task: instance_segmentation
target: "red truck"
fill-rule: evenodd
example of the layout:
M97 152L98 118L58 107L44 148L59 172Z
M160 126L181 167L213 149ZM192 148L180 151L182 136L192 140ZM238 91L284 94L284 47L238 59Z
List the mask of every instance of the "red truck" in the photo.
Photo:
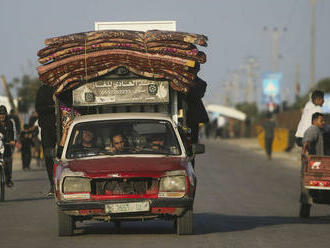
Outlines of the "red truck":
M198 143L198 131L199 123L208 121L207 114L201 100L206 90L206 83L197 76L201 64L206 62L205 52L197 50L197 46L207 46L207 36L175 31L175 22L136 23L100 23L95 26L97 31L84 32L49 38L45 40L46 47L38 51L39 61L42 65L38 67L39 80L54 88L56 99L58 138L63 149L55 163L55 198L58 217L59 236L73 235L76 221L95 220L114 222L119 227L121 221L134 220L145 220L158 218L175 221L177 234L191 234L193 225L193 206L196 187L196 177L194 169L195 154L204 153L204 145ZM65 127L72 122L68 131Z
M193 230L193 206L196 187L196 176L192 162L195 154L204 153L204 144L190 144L185 131L178 120L185 117L185 114L180 114L177 94L169 88L166 81L157 81L138 78L114 77L96 81L77 88L73 93L73 103L77 112L81 111L88 106L97 105L92 112L100 112L96 114L87 114L75 117L70 127L66 141L61 155L55 164L55 183L56 189L55 196L58 218L59 236L74 235L75 221L96 220L114 222L116 226L120 226L121 221L159 219L174 220L177 234L191 234ZM115 94L122 94L113 105L98 105L96 101L101 98L96 90L103 88ZM89 129L93 133L94 147L81 147L81 141L85 129ZM123 97L134 100L129 94L137 90L146 103L133 103L129 105L122 103ZM120 133L123 144L121 151L114 152L114 135ZM139 108L145 112L137 112ZM153 103L152 97L157 98ZM117 91L110 88L117 87ZM149 96L143 96L144 92Z

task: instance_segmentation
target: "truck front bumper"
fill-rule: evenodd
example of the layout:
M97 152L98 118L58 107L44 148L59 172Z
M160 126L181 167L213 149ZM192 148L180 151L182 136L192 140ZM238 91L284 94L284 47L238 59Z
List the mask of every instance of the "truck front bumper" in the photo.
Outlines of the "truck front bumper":
M194 199L189 197L185 197L178 199L128 199L112 200L96 201L83 201L79 200L75 201L56 201L57 210L60 211L66 212L67 214L83 216L84 215L112 215L114 216L119 215L123 216L128 215L137 215L141 216L146 215L160 215L164 214L173 215L181 215L187 208L192 208ZM127 203L138 202L145 202L148 201L150 205L150 210L145 212L141 212L131 213L130 212L117 214L118 213L107 213L105 210L107 204Z

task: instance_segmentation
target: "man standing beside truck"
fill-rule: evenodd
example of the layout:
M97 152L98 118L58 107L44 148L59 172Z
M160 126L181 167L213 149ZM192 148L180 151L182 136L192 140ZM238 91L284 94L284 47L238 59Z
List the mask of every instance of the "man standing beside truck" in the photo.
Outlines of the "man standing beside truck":
M35 108L38 114L38 122L41 129L41 139L45 161L47 171L49 179L50 187L49 191L47 196L51 197L54 193L53 168L54 158L55 154L56 136L56 129L55 122L56 124L55 109L55 104L53 100L54 90L51 86L45 85L41 85L37 93L36 99Z

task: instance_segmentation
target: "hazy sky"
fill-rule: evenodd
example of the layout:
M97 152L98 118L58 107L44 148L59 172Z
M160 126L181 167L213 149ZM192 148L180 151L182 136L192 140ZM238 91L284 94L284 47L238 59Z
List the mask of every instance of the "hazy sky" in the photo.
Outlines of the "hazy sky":
M283 72L283 84L289 94L289 100L294 98L294 80L296 63L300 65L300 81L303 94L308 90L309 79L310 12L310 0L171 0L163 1L155 0L121 0L117 1L107 0L58 0L54 1L42 0L0 0L0 29L1 33L0 72L10 81L15 77L20 77L25 73L36 76L37 58L37 51L44 47L44 40L49 37L73 33L93 30L95 21L132 21L175 20L177 24L177 30L181 31L204 34L209 37L209 46L201 49L207 53L207 63L201 66L200 77L207 81L208 85L205 102L222 103L224 94L224 81L232 79L232 72L245 63L247 57L252 56L257 59L258 63L256 86L260 89L262 73L272 70L272 36L270 31L263 31L264 25L271 29L275 27L288 29L279 37L279 70ZM316 80L330 76L330 46L330 0L317 0L316 17ZM243 73L240 79L241 89L246 88L246 77Z

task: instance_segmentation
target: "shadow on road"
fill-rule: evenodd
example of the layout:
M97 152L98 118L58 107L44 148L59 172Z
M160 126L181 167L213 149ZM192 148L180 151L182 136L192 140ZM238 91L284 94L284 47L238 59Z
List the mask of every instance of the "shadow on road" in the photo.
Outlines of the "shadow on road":
M226 215L211 213L196 213L194 216L194 235L202 235L214 233L234 232L254 229L259 227L279 225L294 224L330 224L330 216L324 216L312 217L307 219L303 219L296 217L268 216L240 216ZM114 224L110 223L96 222L85 222L82 224L78 224L75 236L85 235L106 234L125 235L164 234L171 234L175 235L176 231L175 230L173 221L147 221L145 222L123 222L123 223L120 229L115 228Z
M16 202L22 202L35 201L48 200L52 198L42 197L35 197L33 198L25 198L15 199L5 200L5 203Z
M269 216L237 216L225 215L213 213L195 213L194 216L194 226L195 234L203 234L223 232L230 232L248 230L253 229L258 227L278 225L293 224L330 224L330 216L323 216L313 217L306 219L295 217Z
M148 234L175 234L176 232L174 226L173 221L147 221L143 222L139 221L129 221L127 222L123 222L120 228L116 228L113 223L97 222L85 222L80 226L79 224L77 227L75 236L85 235L104 234L130 235L135 234L139 235Z

